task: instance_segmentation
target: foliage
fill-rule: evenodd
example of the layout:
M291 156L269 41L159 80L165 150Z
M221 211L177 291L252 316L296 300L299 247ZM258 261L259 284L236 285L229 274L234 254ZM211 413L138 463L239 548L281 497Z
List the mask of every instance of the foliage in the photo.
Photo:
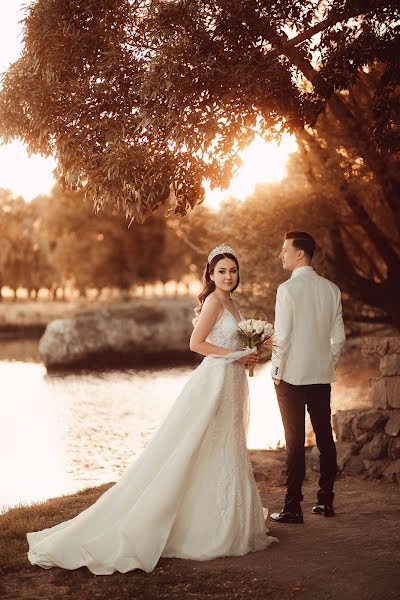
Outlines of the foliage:
M226 186L239 163L238 151L249 143L256 132L277 137L284 131L301 130L304 124L313 125L330 97L357 81L362 66L378 61L385 66L374 94L370 136L381 151L399 150L396 97L399 73L399 9L397 0L310 0L306 2L282 0L207 0L37 0L29 5L24 25L24 48L21 58L14 63L4 77L0 101L0 132L5 142L16 136L25 140L31 151L56 156L58 180L70 190L82 189L98 208L108 204L122 209L138 221L164 207L181 216L204 198L203 181L208 178L212 186Z
M369 125L372 119L375 93L383 70L382 66L375 66L360 74L357 85L351 85L349 91L331 98L324 113L320 115L315 126L298 133L299 152L290 157L288 177L278 184L259 185L252 196L243 203L231 200L224 205L220 214L208 215L208 228L204 228L205 217L196 210L181 221L187 239L201 231L201 243L210 247L216 242L226 241L238 248L244 284L241 288L245 297L253 296L253 307L270 315L274 304L276 288L285 276L277 259L281 247L284 231L291 229L304 229L313 234L317 240L318 250L313 263L318 272L338 283L344 293L345 314L348 320L389 322L400 327L400 287L398 283L400 268L400 172L398 155L381 155L371 143Z
M39 196L29 204L21 198L13 198L10 192L0 189L0 230L1 236L0 275L0 286L7 285L15 290L20 286L36 292L40 288L54 289L72 287L84 294L88 288L116 287L120 289L127 289L139 284L161 281L178 280L188 274L194 253L177 234L172 220L165 221L163 215L154 215L141 225L133 223L128 227L125 218L115 210L107 207L96 215L91 205L83 200L83 193L64 191L56 187L49 196Z
M0 226L1 242L0 265L0 285L7 285L15 291L20 286L36 292L41 287L51 288L56 276L55 268L48 259L47 244L41 237L38 230L37 214L33 206L27 205L22 198L13 198L10 192L0 189Z
M398 283L400 267L400 159L398 155L380 155L371 143L369 126L374 108L373 103L376 87L380 85L380 69L374 68L363 74L356 86L351 86L349 94L341 94L341 100L332 97L327 110L318 120L316 130L303 133L299 139L303 164L302 169L307 177L321 214L328 216L326 224L331 242L327 255L328 269L354 302L368 304L385 313L392 322L400 326L400 289Z

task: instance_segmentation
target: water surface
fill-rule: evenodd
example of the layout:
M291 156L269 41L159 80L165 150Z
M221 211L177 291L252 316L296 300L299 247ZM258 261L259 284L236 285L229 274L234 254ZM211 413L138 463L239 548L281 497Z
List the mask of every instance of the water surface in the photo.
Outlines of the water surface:
M12 345L3 344L0 354L0 374L3 392L0 407L0 508L40 500L118 479L129 465L141 452L166 415L170 407L194 369L190 366L94 371L49 375L38 357L36 342L19 340ZM250 388L251 410L248 448L273 448L284 443L283 429L270 372L270 363L257 366L255 378L249 380ZM365 396L360 396L357 386L350 388L344 375L333 390L332 409L356 407L365 403ZM307 416L307 443L314 443L310 422ZM6 360L7 355L18 357L18 360Z

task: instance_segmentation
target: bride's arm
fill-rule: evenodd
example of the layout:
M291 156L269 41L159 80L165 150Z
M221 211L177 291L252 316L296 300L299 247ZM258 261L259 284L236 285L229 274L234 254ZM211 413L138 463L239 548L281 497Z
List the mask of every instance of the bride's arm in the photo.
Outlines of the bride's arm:
M201 312L190 339L190 350L205 356L214 355L223 356L235 351L217 346L205 341L222 310L220 301L215 297L211 295L206 298L201 311Z

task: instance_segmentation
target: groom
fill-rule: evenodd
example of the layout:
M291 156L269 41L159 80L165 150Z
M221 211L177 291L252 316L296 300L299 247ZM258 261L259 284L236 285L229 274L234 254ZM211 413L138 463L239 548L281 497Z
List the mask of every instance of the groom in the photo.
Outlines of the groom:
M320 456L320 475L316 506L312 508L312 513L329 517L334 515L333 498L333 488L337 470L335 445L332 434L330 402L331 382L335 380L335 371L345 340L340 290L334 283L318 275L311 265L316 246L312 235L302 231L291 231L286 233L280 257L284 269L292 272L291 278L279 286L277 291L275 315L275 348L272 359L272 373L285 432L287 463L287 491L283 511L270 515L273 521L283 523L303 523L303 515L300 504L303 499L302 486L305 475L305 406L309 412Z

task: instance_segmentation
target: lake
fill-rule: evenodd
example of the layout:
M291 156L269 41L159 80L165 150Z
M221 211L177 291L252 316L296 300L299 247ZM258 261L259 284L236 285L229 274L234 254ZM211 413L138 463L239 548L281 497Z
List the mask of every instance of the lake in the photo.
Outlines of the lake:
M0 372L3 394L0 410L0 510L20 503L25 504L76 491L83 488L117 480L129 465L142 451L166 414L195 367L189 366L70 372L59 374L48 374L37 353L37 342L32 340L2 341L0 355ZM270 375L270 363L257 366L255 376L249 379L251 411L248 448L273 448L284 443L283 430L273 385ZM344 367L333 390L332 411L366 404L366 385L364 376L358 385L349 385L348 374ZM307 444L314 443L311 426L307 415Z

